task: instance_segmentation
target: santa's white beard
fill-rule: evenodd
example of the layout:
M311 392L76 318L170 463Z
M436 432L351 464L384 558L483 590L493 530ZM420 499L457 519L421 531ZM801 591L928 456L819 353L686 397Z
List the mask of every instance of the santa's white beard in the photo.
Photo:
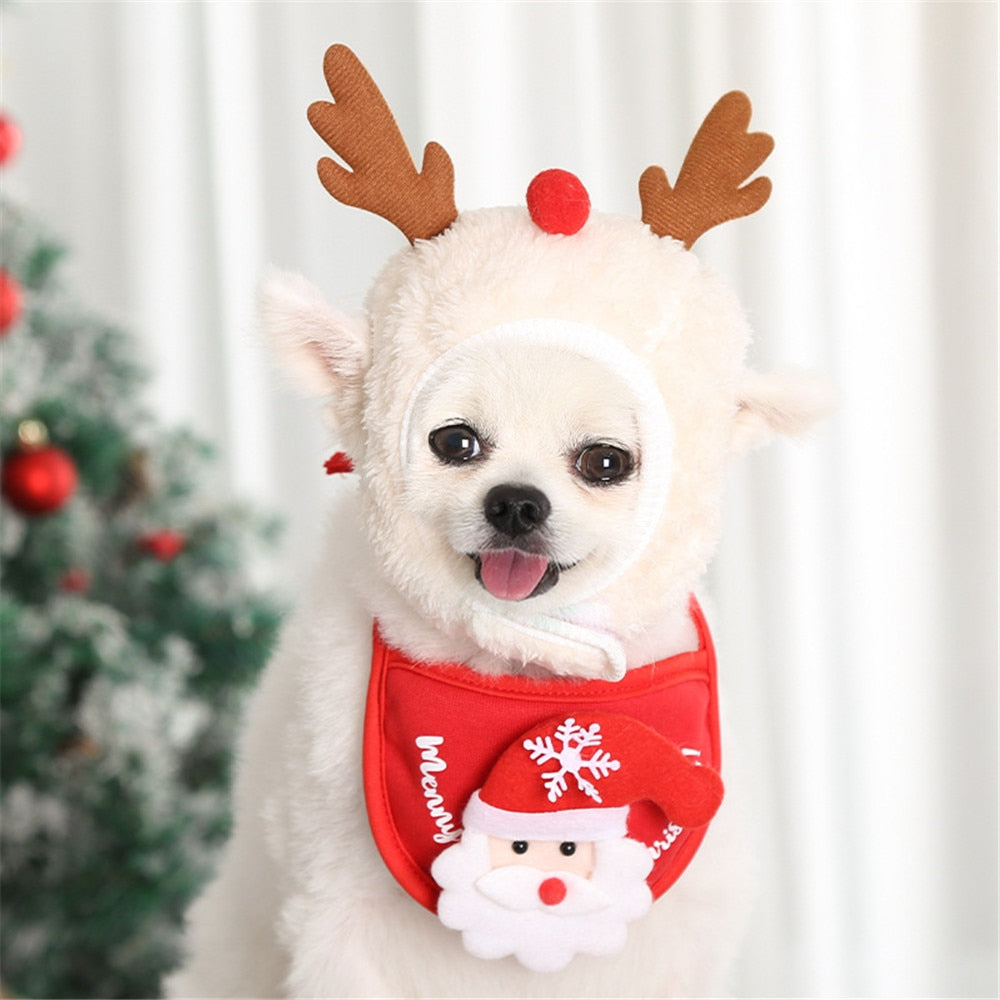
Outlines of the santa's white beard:
M465 949L479 958L501 958L512 954L524 966L538 972L554 972L564 968L576 954L614 955L625 946L627 923L646 913L653 899L645 880L653 864L645 845L626 838L598 842L595 846L595 867L589 879L562 872L544 871L523 865L508 865L491 870L487 834L466 828L460 842L446 849L434 862L431 873L443 890L438 902L438 915L444 925L461 932ZM539 885L556 876L567 888L564 900L549 906L540 899Z

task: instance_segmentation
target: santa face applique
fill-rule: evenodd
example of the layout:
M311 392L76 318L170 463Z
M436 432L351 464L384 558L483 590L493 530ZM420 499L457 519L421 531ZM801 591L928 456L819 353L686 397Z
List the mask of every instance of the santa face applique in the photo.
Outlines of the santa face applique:
M677 747L648 727L624 716L596 713L583 718L551 718L520 737L500 757L483 786L473 794L463 814L462 840L445 850L432 864L431 873L442 890L436 910L444 926L460 931L465 949L480 958L515 957L522 965L539 972L559 971L577 954L612 955L624 948L628 923L645 914L654 899L646 881L654 862L647 846L628 836L628 813L633 802L651 800L679 822L694 826L706 824L721 802L722 784L715 772L689 761Z
M467 827L460 842L444 851L431 868L443 890L438 902L438 915L444 925L462 932L463 947L474 956L486 959L512 955L523 965L538 972L555 972L565 967L576 954L613 955L625 947L627 924L646 913L653 900L645 879L653 863L647 850L637 841L624 838L596 842L550 841L507 841ZM561 856L568 847L579 853L580 861Z

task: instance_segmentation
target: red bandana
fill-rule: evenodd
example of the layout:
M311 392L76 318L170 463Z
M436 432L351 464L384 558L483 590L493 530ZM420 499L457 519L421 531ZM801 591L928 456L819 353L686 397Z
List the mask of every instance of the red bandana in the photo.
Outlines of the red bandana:
M384 862L402 887L421 904L435 912L439 890L429 871L440 851L459 839L462 814L473 792L482 787L493 765L514 739L549 717L587 711L611 712L638 720L658 732L695 761L719 771L720 751L715 652L702 611L692 596L690 610L699 635L699 648L629 671L621 681L540 680L513 676L483 676L462 665L416 663L382 641L376 624L364 733L364 784L370 826ZM707 827L682 829L650 801L633 803L628 816L628 836L644 843L655 861L647 881L655 900L677 880L698 849Z

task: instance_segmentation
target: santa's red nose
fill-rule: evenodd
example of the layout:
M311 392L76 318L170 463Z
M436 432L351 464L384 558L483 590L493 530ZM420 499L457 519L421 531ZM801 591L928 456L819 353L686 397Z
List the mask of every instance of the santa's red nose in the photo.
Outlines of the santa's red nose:
M542 902L547 905L552 906L556 905L563 901L567 894L567 889L565 884L561 879L554 877L550 877L541 882L538 889L538 894Z

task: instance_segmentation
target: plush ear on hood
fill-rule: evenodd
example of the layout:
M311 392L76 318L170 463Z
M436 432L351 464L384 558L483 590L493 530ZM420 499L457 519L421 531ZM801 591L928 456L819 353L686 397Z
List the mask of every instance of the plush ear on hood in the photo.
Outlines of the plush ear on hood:
M830 413L834 406L833 393L826 380L812 373L799 371L779 371L764 374L752 372L745 373L739 394L737 412L734 419L731 447L733 453L740 453L766 444L776 435L796 436L806 431L819 420Z
M346 429L360 423L360 396L361 382L370 362L370 346L367 324L363 319L345 314L329 306L318 289L300 275L273 269L263 277L258 296L259 327L275 351L280 363L300 389L311 396L331 396L331 408L338 424Z

